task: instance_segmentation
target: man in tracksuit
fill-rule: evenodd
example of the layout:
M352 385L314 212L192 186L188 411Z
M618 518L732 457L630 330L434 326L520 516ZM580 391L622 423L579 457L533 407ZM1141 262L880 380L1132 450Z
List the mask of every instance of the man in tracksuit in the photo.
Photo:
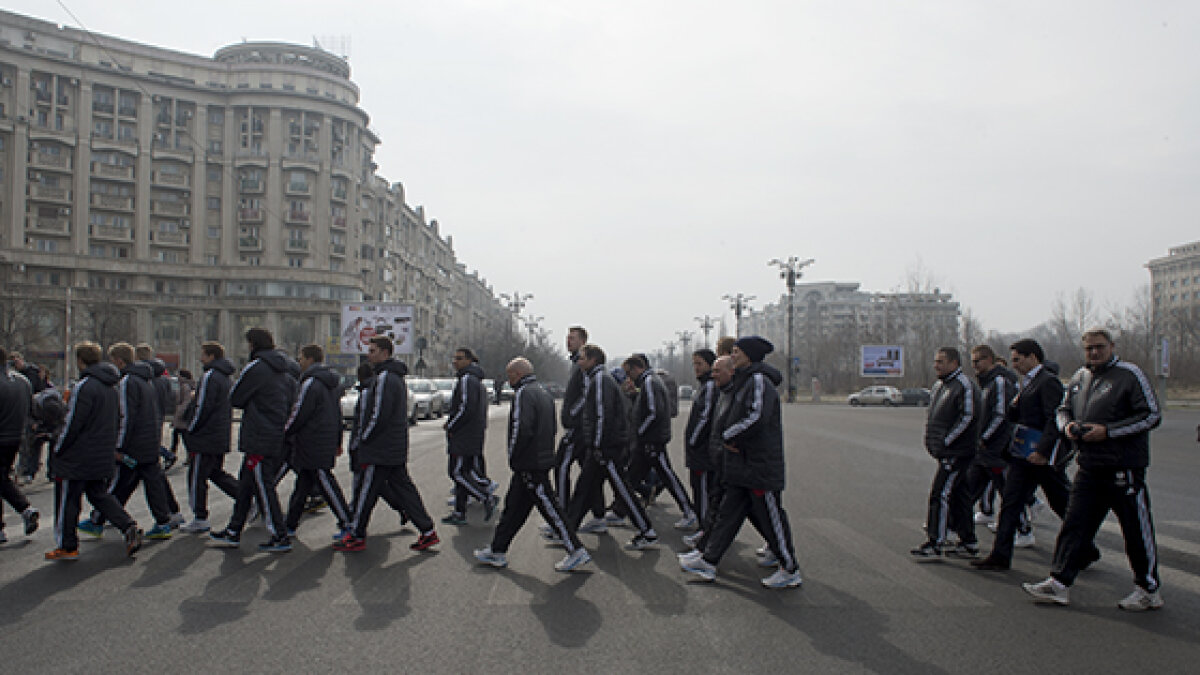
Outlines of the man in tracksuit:
M357 434L356 453L360 468L359 488L354 498L350 531L344 538L334 544L335 551L365 551L367 528L372 511L381 493L392 490L403 511L420 531L420 536L409 548L422 552L441 542L407 469L408 449L407 389L404 380L407 370L406 366L392 357L394 346L390 337L376 335L369 340L367 357L375 372L375 378L359 398L362 403Z
M605 481L611 485L618 503L622 504L638 533L625 547L632 550L641 550L657 544L658 536L642 504L635 498L620 461L629 440L629 423L619 386L605 367L606 355L600 347L588 343L582 347L578 364L585 374L585 390L577 437L577 450L584 451L583 466L568 509L567 519L569 528L578 529L583 517L599 495ZM553 541L559 540L552 532L547 534L542 534Z
M567 332L566 345L571 363L571 371L565 391L560 415L564 433L560 440L555 463L555 484L561 509L565 511L568 507L571 495L570 465L574 462L582 462L577 446L577 430L582 412L585 384L585 374L578 364L582 347L587 343L588 333L582 326L571 326ZM603 519L603 502L601 494L597 517ZM602 524L592 524L599 529Z
M11 471L29 422L33 394L30 382L24 375L9 366L5 349L0 346L0 497L23 517L26 535L32 534L38 527L39 513L29 502L11 478ZM2 515L3 508L0 504L0 543L7 542Z
M344 536L348 529L350 520L348 506L338 483L332 472L341 442L342 434L342 417L337 393L340 383L340 377L324 364L324 351L319 345L309 344L300 348L299 364L301 371L299 392L285 426L285 438L291 441L293 447L289 464L296 474L295 485L290 499L285 523L289 533L295 531L304 512L306 500L315 487L330 506L337 521L338 530Z
M190 506L194 515L193 521L180 527L183 532L204 533L210 531L208 503L208 483L211 482L232 499L236 499L239 486L237 479L224 470L224 459L230 448L232 414L230 400L231 383L229 378L236 368L226 357L223 346L217 342L206 342L201 345L200 358L204 371L193 399L192 410L183 438L190 459L187 477Z
M552 397L535 378L532 364L525 358L519 357L510 361L506 369L506 376L515 393L509 416L507 439L509 464L513 474L499 523L490 546L474 551L475 557L483 563L502 568L507 566L506 552L512 540L525 522L531 510L536 507L567 549L567 556L555 565L557 570L567 572L589 562L591 558L578 539L575 532L568 527L555 498L549 477L549 470L554 464L554 441L556 433L555 411Z
M497 500L492 494L491 480L482 471L482 458L489 403L483 383L483 372L473 351L465 347L456 350L453 360L457 378L444 428L447 435L448 473L455 486L454 510L441 520L446 524L465 525L467 500L472 496L483 504L485 523L493 515Z
M149 366L143 362L135 362L133 345L119 341L108 349L109 360L123 373L117 386L120 421L116 446L117 460L116 475L109 490L123 507L140 482L142 486L146 500L156 525L145 534L148 539L167 539L171 537L171 514L160 464L159 447L162 426L157 394L151 382L154 376ZM104 514L95 510L89 519L80 522L77 529L96 537L103 535Z
M161 481L166 497L169 510L172 515L171 522L172 527L177 527L184 523L180 507L169 482L166 477L166 472L177 462L177 456L162 443L161 437L162 433L161 428L162 424L173 415L176 407L175 395L172 389L166 364L155 356L152 346L147 343L139 343L135 349L136 361L146 364L152 374L150 381L155 391L160 415L160 446L159 451L162 464L162 477Z
M1012 426L1007 417L1008 406L1016 391L1016 379L1014 373L996 362L996 355L990 345L982 344L971 349L971 363L976 375L982 394L982 405L979 411L979 448L975 459L967 470L968 495L972 504L979 500L981 508L974 522L991 522L996 510L994 497L1003 491L1007 452L1012 436Z
M78 541L76 527L83 496L124 534L127 554L132 557L142 544L142 530L107 490L114 471L114 450L116 446L120 419L118 396L115 386L121 377L114 365L100 362L102 353L98 344L85 341L76 345L75 354L80 377L71 392L68 410L62 430L50 453L50 472L55 481L55 536L57 548L45 554L47 560L74 560L78 558Z
M375 378L374 370L371 363L359 363L357 370L358 383L354 386L359 392L349 433L349 438L347 452L349 458L352 475L351 495L357 495L361 492L362 472L363 467L358 458L358 450L360 422L365 401L365 394L370 387ZM402 527L408 523L409 519L403 508L403 502L388 483L381 488L380 496L391 508L399 513ZM352 514L354 505L350 503Z
M943 553L963 557L977 557L979 548L975 535L969 491L966 484L966 472L975 458L979 435L978 427L981 398L978 386L962 371L960 354L956 348L943 347L937 351L933 364L938 380L933 386L925 431L925 445L928 452L939 463L930 491L926 524L927 542L909 552L916 561L938 560ZM960 541L954 548L943 551L951 526L957 533Z
M679 557L680 568L705 581L714 581L719 562L734 540L743 522L751 516L764 526L761 531L780 566L775 573L760 582L767 588L787 588L800 586L802 581L795 555L788 519L781 502L781 495L786 483L780 399L776 388L783 380L781 372L761 361L774 349L770 342L758 336L747 336L736 341L731 358L736 371L731 385L732 393L728 411L712 430L722 438L724 453L724 479L726 488L715 523L704 548Z
M970 563L977 569L988 571L1001 571L1010 569L1014 545L1014 539L1023 517L1023 512L1040 485L1051 508L1061 519L1065 515L1069 492L1069 484L1065 468L1073 454L1069 445L1061 441L1056 423L1056 412L1063 399L1063 386L1057 375L1046 368L1044 351L1037 341L1025 338L1011 344L1011 363L1021 377L1018 393L1009 406L1008 417L1016 432L1023 428L1040 434L1034 451L1026 458L1017 453L1015 445L1010 445L1009 460L996 535L991 553L987 557ZM1087 556L1092 563L1100 558L1099 550L1092 546Z
M671 424L670 403L666 388L661 378L651 370L645 360L638 354L625 360L621 366L636 390L632 413L632 424L636 440L626 472L627 481L634 486L641 484L653 468L672 495L682 513L682 518L674 524L677 529L691 529L697 525L695 514L681 483L670 463L666 448L671 438ZM626 515L617 503L614 507L614 512L622 516Z
M1056 544L1051 576L1042 582L1023 586L1038 601L1069 604L1069 589L1078 574L1090 561L1094 537L1109 511L1116 513L1125 542L1125 549L1134 574L1134 591L1118 603L1119 608L1134 612L1161 608L1156 543L1145 475L1150 453L1149 432L1161 423L1161 411L1155 394L1145 374L1134 364L1120 360L1113 352L1114 344L1108 329L1096 328L1082 334L1086 365L1074 374L1055 418L1059 431L1076 446L1078 469L1074 476L1067 509Z
M712 367L717 357L712 350L706 348L694 351L692 356L693 368L698 384L685 429L685 463L690 473L692 498L697 513L699 530L690 536L692 541L684 541L689 544L700 539L710 516L710 499L715 488L716 468L709 451L709 444L715 409L719 392L712 376Z
M228 525L220 532L210 532L210 538L216 546L235 549L240 543L240 535L253 502L257 502L270 535L267 541L259 544L259 549L268 552L288 552L292 547L276 491L276 480L283 461L284 428L292 402L294 382L289 375L287 358L275 348L272 334L264 328L253 327L245 335L250 347L250 361L242 370L230 393L231 406L242 410L238 446L244 457L239 473L237 498Z

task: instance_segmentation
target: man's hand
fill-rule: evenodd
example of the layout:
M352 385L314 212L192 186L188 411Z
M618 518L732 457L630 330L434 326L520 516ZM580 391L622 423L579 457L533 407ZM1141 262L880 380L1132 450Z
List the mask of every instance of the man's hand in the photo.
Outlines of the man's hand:
M1047 458L1036 452L1029 454L1027 460L1032 464L1042 466L1047 464L1048 462Z
M739 453L739 451L736 447L731 444L725 442L724 447L725 449L732 453Z
M1104 440L1108 437L1106 426L1102 424L1090 424L1085 426L1086 432L1082 437L1082 440L1086 442L1099 442Z

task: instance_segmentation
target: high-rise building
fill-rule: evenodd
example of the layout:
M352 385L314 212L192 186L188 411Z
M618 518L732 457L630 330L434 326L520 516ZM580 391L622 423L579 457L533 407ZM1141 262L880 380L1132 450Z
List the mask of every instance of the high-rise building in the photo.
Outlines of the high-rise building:
M1146 265L1150 272L1153 325L1158 337L1167 338L1173 353L1180 354L1193 351L1200 343L1200 240L1169 248L1167 256L1150 260Z
M451 239L440 234L437 223L406 203L403 187L377 176L374 154L380 141L362 108L347 60L320 49L281 43L245 42L220 49L210 58L158 48L0 11L0 281L33 323L29 330L58 337L47 344L60 350L69 303L73 337L149 340L169 363L195 364L202 339L220 339L236 357L245 357L244 331L255 324L271 328L281 346L291 348L307 341L336 346L342 302L368 301L414 305L415 332L426 346L422 359L432 372L446 372L454 344L481 338L510 318L484 281L456 260Z

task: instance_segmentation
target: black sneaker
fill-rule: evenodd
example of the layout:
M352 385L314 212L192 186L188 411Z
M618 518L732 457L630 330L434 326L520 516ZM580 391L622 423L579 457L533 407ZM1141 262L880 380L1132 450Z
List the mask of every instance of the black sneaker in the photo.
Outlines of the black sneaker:
M496 496L489 495L484 502L484 521L486 522L491 519L495 512L498 500Z
M137 551L142 547L143 541L143 531L135 525L128 528L124 533L124 538L126 545L127 555L132 558Z
M32 535L38 529L40 514L36 508L29 505L22 514L24 524L24 528L26 536Z
M214 546L222 548L237 548L240 544L240 535L231 531L227 528L217 532L210 532L209 537L210 541Z
M940 561L942 554L941 547L937 544L933 542L926 542L919 547L911 550L910 553L915 561L921 562Z
M942 551L945 556L966 559L973 559L978 558L980 551L978 543L965 544L960 542L953 547Z

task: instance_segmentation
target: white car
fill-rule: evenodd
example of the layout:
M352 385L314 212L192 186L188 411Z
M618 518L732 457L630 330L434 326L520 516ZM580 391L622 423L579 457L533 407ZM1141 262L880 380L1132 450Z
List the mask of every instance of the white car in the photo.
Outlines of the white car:
M850 406L875 405L882 405L887 406L900 405L903 401L903 395L897 388L890 386L883 386L875 385L848 396L847 401Z
M430 379L409 377L406 380L410 400L415 402L416 409L413 414L413 418L421 417L427 419L432 419L436 416L441 417L444 413L444 398L441 392Z
M354 387L350 387L343 395L340 400L340 405L344 428L348 429L352 427L356 408L360 395L360 391ZM416 401L414 396L407 396L407 416L410 424L415 424L416 420Z

